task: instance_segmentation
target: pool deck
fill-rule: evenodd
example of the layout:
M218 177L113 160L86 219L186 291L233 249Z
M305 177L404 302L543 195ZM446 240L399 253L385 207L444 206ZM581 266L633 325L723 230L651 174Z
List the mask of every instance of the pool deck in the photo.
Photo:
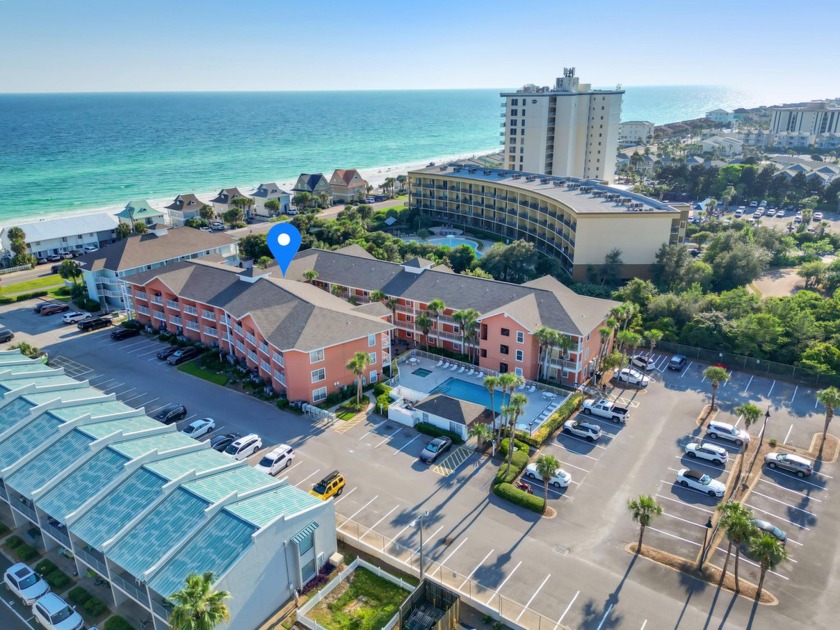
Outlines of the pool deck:
M468 382L483 386L483 378L478 378L478 368L457 363L456 369L438 367L439 357L428 358L425 352L411 351L398 358L399 376L399 385L415 391L430 395L433 390L447 380L453 377ZM550 416L545 412L552 407L559 406L565 399L564 395L558 395L540 388L537 383L529 382L525 385L536 387L532 393L529 388L517 390L528 398L528 402L517 424L517 429L526 432L535 430ZM421 368L431 371L425 378L412 373ZM469 376L469 369L476 370ZM489 376L490 372L484 372L484 376ZM464 371L460 372L460 367L465 367ZM455 363L449 359L450 365ZM497 399L500 394L497 389ZM566 396L571 392L565 392ZM552 400L551 395L555 396Z

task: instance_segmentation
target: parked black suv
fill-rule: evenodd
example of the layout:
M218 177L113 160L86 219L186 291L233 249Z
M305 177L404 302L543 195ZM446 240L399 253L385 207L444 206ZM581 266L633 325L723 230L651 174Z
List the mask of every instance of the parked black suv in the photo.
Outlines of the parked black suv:
M138 336L140 333L139 329L135 329L129 328L121 327L111 332L111 340L119 341L133 337Z
M163 407L155 414L154 418L168 425L184 418L187 416L187 409L184 405L176 403L169 403Z
M217 451L222 452L233 442L242 437L242 435L236 432L217 436L211 438L211 448Z
M7 342L13 339L14 335L12 331L6 327L0 326L0 342Z
M164 348L156 353L157 358L161 360L166 360L179 349L174 346Z
M168 363L172 365L177 365L197 357L201 352L200 350L194 347L185 347L179 349L167 358Z
M85 332L93 330L96 330L110 326L113 324L112 320L106 318L98 317L77 323L77 327L80 331Z
M670 360L667 366L669 370L678 371L682 371L685 366L687 362L687 358L682 355L674 355Z

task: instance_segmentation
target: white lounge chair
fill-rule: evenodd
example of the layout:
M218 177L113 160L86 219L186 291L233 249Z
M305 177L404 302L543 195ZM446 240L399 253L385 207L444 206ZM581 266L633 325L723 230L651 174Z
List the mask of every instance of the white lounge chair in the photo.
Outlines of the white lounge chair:
M459 374L465 372L466 368L466 366L461 366L459 370L458 371Z
M523 383L520 387L517 388L517 391L522 391L526 389L527 385L528 384Z
M533 385L529 387L528 390L529 393L534 393L532 392L536 391L536 387L537 386Z
M436 367L439 368L443 365L444 362L442 358L441 360L437 362Z
M472 376L475 372L474 368L470 368L467 372L466 375L468 376Z
M450 369L451 371L455 371L458 369L458 365L455 363L453 363Z
M481 379L485 378L484 377L484 375L483 371L481 371L477 374L476 378Z

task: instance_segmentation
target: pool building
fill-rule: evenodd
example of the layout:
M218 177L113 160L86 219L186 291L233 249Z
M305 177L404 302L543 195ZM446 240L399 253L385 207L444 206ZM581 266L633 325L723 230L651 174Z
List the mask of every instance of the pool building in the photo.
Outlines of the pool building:
M334 502L323 502L283 480L278 480L177 431L175 425L164 425L91 386L15 351L0 351L0 510L3 520L44 552L65 549L80 576L92 571L110 584L111 608L140 608L140 617L150 618L155 630L169 629L170 596L182 588L188 573L214 572L214 589L229 591L230 622L218 628L255 629L310 579L336 550Z

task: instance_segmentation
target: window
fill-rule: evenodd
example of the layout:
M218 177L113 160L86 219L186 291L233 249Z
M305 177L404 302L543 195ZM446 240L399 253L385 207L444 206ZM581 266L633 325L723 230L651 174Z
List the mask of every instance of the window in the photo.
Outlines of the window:
M513 106L517 106L518 104L518 100L517 98L513 98L511 101L511 105Z
M516 342L519 343L524 343L524 332L522 331L517 331L516 334Z
M313 391L313 402L317 403L322 401L326 399L327 395L327 387L322 387Z
M310 352L310 363L316 363L324 360L324 348L318 349Z
M370 372L369 377L369 383L373 383L377 382L378 378L378 371L374 370Z
M509 353L509 347L506 345L500 345L500 353L503 355L508 355Z
M516 375L517 376L521 377L523 376L523 372L522 368L516 367L514 371Z
M314 533L311 533L298 542L298 549L301 556L312 548L314 544Z
M370 362L371 365L375 365L377 362L377 354L374 352L370 353L369 352Z
M376 345L376 336L375 334L371 334L369 335L368 336L368 347L372 347Z
M501 331L501 335L507 337L511 336L510 335L510 330L506 328L502 328Z
M482 349L481 348L480 353L481 358L486 358L487 356L487 351L486 349Z
M311 382L314 383L320 382L325 380L326 376L325 375L325 368L320 368L311 372Z
M522 362L524 357L524 352L521 350L516 350L515 353L515 357L517 362Z

